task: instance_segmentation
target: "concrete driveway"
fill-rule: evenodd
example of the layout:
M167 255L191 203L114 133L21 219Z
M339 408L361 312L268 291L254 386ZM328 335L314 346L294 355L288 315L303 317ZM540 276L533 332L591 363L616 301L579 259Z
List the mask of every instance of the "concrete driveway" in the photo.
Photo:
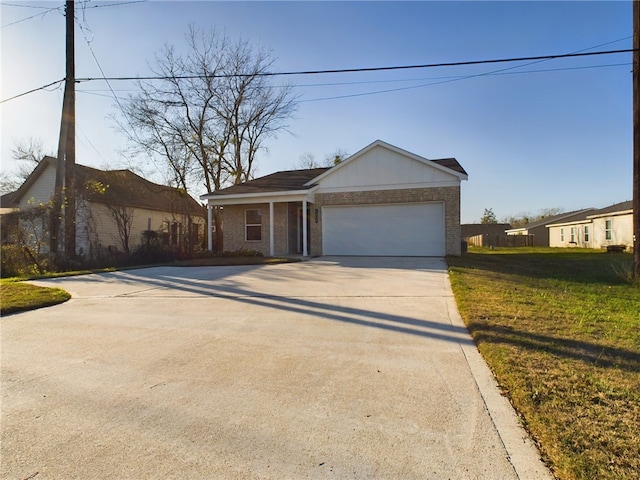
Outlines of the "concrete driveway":
M444 259L422 258L325 258L274 266L154 268L42 281L37 283L66 289L74 297L63 305L4 317L1 322L2 372L2 456L0 476L7 479L88 478L297 479L301 478L468 479L551 478L505 399L501 397L491 376L461 322L451 295Z

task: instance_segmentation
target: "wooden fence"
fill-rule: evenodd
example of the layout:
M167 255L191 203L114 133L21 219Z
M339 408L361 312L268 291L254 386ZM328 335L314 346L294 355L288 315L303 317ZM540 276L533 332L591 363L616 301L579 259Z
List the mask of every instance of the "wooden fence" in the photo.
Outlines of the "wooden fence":
M468 246L511 247L529 247L534 246L535 235L511 235L501 234L497 235L481 234L467 238Z

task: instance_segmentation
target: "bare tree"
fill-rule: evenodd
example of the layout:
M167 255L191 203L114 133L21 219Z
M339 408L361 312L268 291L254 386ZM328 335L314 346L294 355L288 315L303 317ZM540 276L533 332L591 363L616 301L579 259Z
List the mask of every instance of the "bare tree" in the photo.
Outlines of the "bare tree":
M296 168L301 169L308 169L319 168L321 167L320 163L316 160L314 154L309 152L305 152L304 154L300 155L299 160L296 165Z
M338 164L350 156L345 150L338 148L332 153L325 155L324 161L317 161L312 153L306 152L299 157L299 160L296 166L301 169L323 168L332 167Z
M134 217L134 212L132 208L128 208L124 206L106 204L107 208L116 224L117 231L122 249L126 255L130 255L130 238Z
M23 181L27 178L43 158L46 155L42 140L32 137L31 137L17 141L11 151L13 157L18 163L18 167L17 176Z
M188 49L184 56L168 45L156 56L152 71L160 80L139 82L140 93L131 97L123 104L124 118L117 121L134 147L150 156L157 162L166 165L172 179L178 187L190 192L195 189L194 185L202 185L208 193L252 178L258 152L263 148L264 141L286 127L286 122L295 110L295 97L290 86L272 86L267 74L274 63L270 53L253 47L245 41L231 42L229 38L214 31L204 33L191 26L187 34ZM221 219L218 211L214 211L217 235L221 230Z
M0 193L3 194L17 190L31 173L42 159L46 155L42 140L32 137L16 141L11 151L11 156L17 162L15 171L6 171L0 172Z

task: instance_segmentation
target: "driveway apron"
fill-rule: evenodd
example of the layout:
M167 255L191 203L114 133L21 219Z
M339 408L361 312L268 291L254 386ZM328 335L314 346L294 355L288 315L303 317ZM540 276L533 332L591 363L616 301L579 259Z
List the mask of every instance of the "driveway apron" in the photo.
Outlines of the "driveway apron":
M455 307L443 258L323 257L304 262L269 266L211 267L161 267L47 280L36 283L64 288L73 295L69 303L1 318L1 477L9 479L85 478L366 479L478 479L551 478L478 353Z

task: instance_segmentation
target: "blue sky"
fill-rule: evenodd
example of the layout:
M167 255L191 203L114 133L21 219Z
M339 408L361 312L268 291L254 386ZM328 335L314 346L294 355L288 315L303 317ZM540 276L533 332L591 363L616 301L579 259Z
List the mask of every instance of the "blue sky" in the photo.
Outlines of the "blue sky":
M258 163L258 175L296 167L302 154L311 153L320 159L339 148L353 154L377 138L430 159L455 156L470 174L462 186L462 222L469 223L479 220L485 208L492 208L499 218L557 207L567 211L587 207L602 207L632 198L632 112L631 53L573 59L559 59L532 64L518 63L381 72L289 77L302 101L287 131L268 141ZM183 49L189 23L204 29L212 28L272 50L278 71L317 70L452 62L631 48L632 2L456 2L185 2L153 1L116 5L124 0L78 2L76 37L76 77L98 77L102 75L88 44L106 76L145 75L154 56L166 43ZM28 20L19 20L48 11L63 2L0 1L2 100L64 77L64 17L55 10ZM124 140L108 116L119 113L112 95L103 80L77 85L77 163L103 168L121 168L130 162L121 155ZM63 89L50 88L1 104L2 170L15 168L10 152L16 141L30 137L41 139L49 152L56 151ZM132 82L112 82L112 87L121 98L136 91ZM143 169L154 181L163 181L149 164Z

